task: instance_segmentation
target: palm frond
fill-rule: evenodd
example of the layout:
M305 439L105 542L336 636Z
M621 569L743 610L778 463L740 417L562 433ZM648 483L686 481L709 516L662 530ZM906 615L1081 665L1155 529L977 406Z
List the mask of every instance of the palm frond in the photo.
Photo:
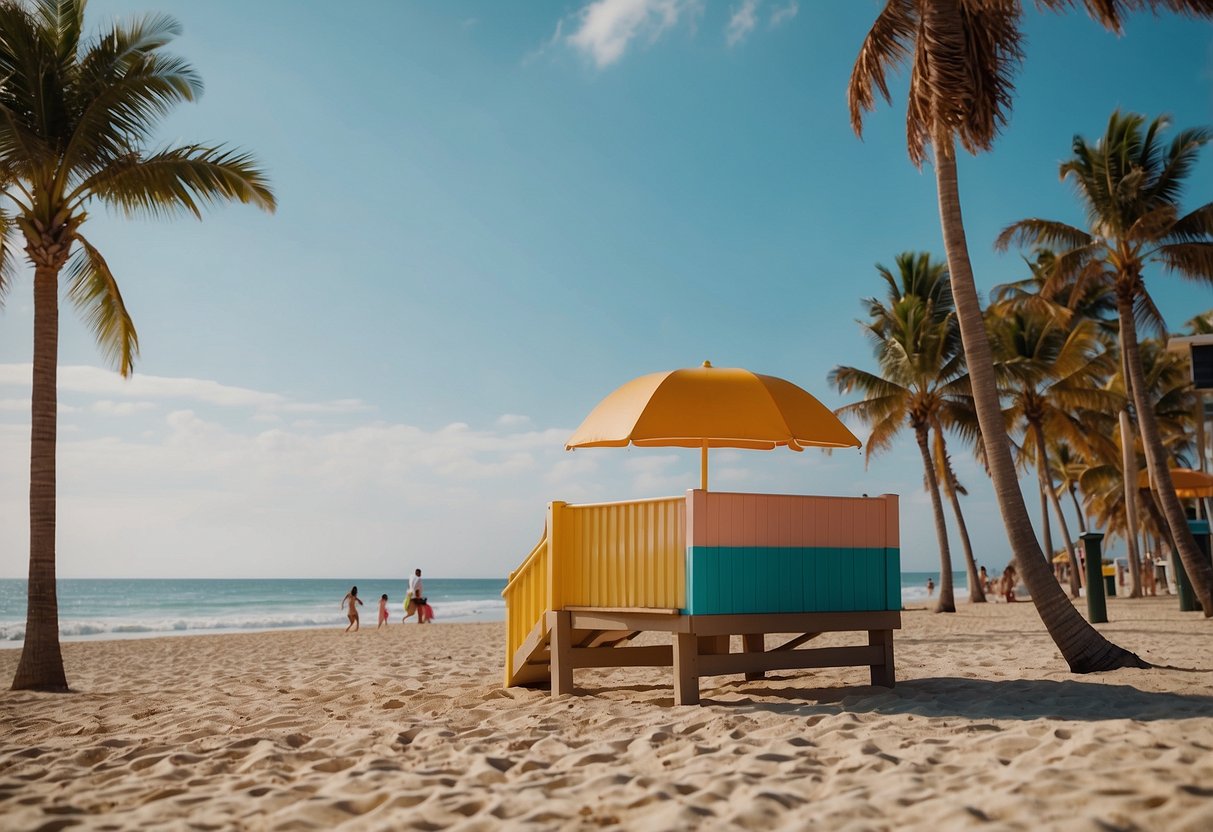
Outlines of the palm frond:
M80 167L89 172L97 170L107 162L125 155L150 139L161 120L179 103L197 100L202 90L201 79L187 62L174 56L151 52L166 41L176 25L172 18L161 18L147 20L146 28L138 23L129 31L119 25L87 55L82 65L76 104L80 113L64 155L63 166L69 169Z
M1092 242L1092 236L1083 230L1062 222L1037 218L1029 218L1013 223L1002 230L995 241L995 250L1004 251L1012 244L1023 247L1042 246L1052 249L1062 251L1084 247Z
M1180 276L1198 283L1213 284L1213 242L1188 242L1163 245L1157 249L1156 256L1166 268Z
M1196 242L1209 241L1213 236L1213 202L1203 205L1176 220L1165 237L1165 241L1170 243L1185 242Z
M77 187L76 192L81 198L94 197L133 216L168 216L185 210L200 218L202 206L232 200L249 203L268 211L274 211L276 203L265 173L250 154L217 147L189 146L165 150L146 158L130 158L114 162L86 179Z
M1166 155L1165 165L1158 172L1149 194L1151 205L1178 204L1181 197L1184 183L1195 167L1201 148L1213 139L1213 132L1206 128L1190 128L1180 132L1173 140Z
M64 68L74 63L81 38L86 0L36 0L32 10L49 53L54 55L57 66Z
M916 28L916 10L912 0L888 0L864 40L852 71L848 87L848 98L852 128L858 136L862 136L863 114L875 110L877 94L889 104L892 100L887 78L889 71L906 62L911 54L911 46Z
M4 309L4 299L11 286L12 280L16 271L17 260L14 254L16 231L12 217L0 207L0 310Z
M69 298L84 315L95 335L103 354L124 377L130 375L139 350L137 333L124 303L116 281L105 259L85 238L77 234L80 247L75 251L65 267L65 275Z

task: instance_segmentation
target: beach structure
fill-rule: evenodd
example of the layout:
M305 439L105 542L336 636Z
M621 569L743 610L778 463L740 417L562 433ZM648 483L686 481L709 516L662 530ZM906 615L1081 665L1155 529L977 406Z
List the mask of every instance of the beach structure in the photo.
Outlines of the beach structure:
M702 486L675 497L577 505L556 501L549 503L544 535L509 579L506 589L505 686L550 682L553 696L574 692L573 670L592 667L671 666L675 704L697 704L701 676L740 674L754 680L773 670L847 666L869 666L872 685L894 685L893 631L901 626L898 496L856 497L749 494L708 491L708 448L858 447L860 443L829 410L804 390L784 380L737 369L714 368L705 361L704 367L647 375L622 386L597 406L566 445L567 449L626 445L700 448ZM822 633L860 632L862 644L821 648L802 647ZM671 644L632 645L641 632L670 633Z

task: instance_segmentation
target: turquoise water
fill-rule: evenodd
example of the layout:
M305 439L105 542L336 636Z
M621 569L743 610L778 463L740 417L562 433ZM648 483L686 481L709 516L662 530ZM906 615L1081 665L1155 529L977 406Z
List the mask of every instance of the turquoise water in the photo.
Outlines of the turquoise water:
M191 580L165 579L124 580L62 579L58 589L61 637L64 641L321 627L343 627L348 623L338 603L354 582L363 601L361 625L375 627L379 595L388 593L392 624L402 617L401 603L407 592L407 580L364 579L355 582L329 579ZM505 607L500 595L505 579L427 579L424 586L438 623L503 620ZM26 605L26 581L0 578L0 648L19 646L24 637ZM906 606L922 606L928 602L926 582L929 577L938 582L938 572L907 572L901 574L902 600ZM967 597L965 574L957 571L954 578L957 600Z
M401 604L407 592L407 580L368 579L355 581L322 579L202 580L149 579L143 580L107 580L63 579L58 582L60 633L64 640L131 637L316 627L345 626L348 622L339 601L355 582L365 605L360 608L362 626L376 626L379 595L388 594L392 623L401 621ZM503 620L502 579L425 579L425 591L438 622ZM0 647L18 645L24 637L26 605L26 580L0 580Z

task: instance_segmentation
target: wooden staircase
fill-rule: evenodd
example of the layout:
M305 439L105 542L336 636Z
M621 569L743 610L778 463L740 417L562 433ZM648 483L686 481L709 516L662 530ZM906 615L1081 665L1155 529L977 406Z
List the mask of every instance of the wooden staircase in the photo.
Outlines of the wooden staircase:
M563 610L634 611L676 611L685 604L685 496L612 503L573 505L557 502L549 504L544 535L510 577L505 589L507 642L504 680L505 686L542 684L551 679L552 614ZM572 631L569 647L577 652L579 666L616 666L606 651L626 647L641 630L614 626L577 628ZM602 664L581 664L602 657ZM592 656L580 651L595 650Z
M512 675L507 679L507 686L524 686L546 684L551 680L551 632L545 617L543 621L538 622L511 658ZM621 648L639 635L640 630L614 630L587 629L572 631L573 645L579 649L608 649Z

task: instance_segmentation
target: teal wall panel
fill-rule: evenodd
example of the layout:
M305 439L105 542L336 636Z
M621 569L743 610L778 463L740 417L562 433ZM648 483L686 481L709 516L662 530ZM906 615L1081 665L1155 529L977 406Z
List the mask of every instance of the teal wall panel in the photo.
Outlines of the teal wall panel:
M898 549L805 547L773 548L741 547L689 547L687 554L687 613L694 614L855 611L901 609Z
M892 547L884 550L885 554L886 582L886 609L893 610L901 610L902 606L900 582L900 560L898 547Z

